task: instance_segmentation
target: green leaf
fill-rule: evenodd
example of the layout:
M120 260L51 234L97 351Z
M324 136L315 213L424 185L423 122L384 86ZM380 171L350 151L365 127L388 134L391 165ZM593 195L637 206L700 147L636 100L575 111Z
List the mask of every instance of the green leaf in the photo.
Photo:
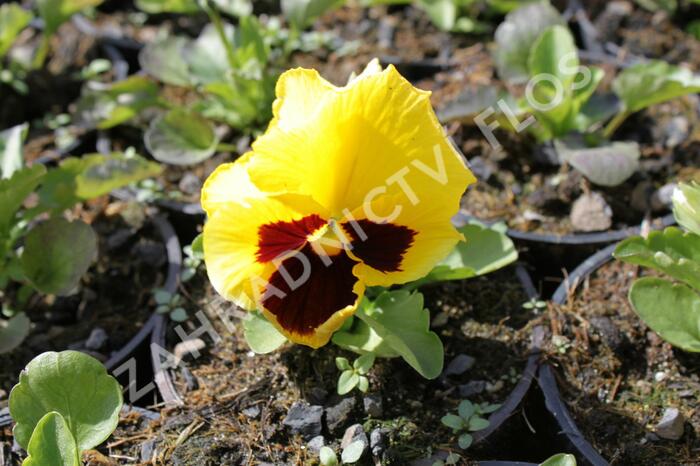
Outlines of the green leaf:
M13 43L18 34L28 25L32 18L32 13L22 8L19 3L7 3L0 6L0 59L5 55Z
M345 370L340 374L337 385L337 391L339 395L344 395L350 392L356 387L359 382L359 375L355 372L351 370Z
M203 161L215 154L219 139L215 131L213 124L197 113L184 109L174 109L154 120L144 135L144 141L147 148L156 160L173 165L192 165Z
M24 166L23 153L23 142L26 137L29 125L25 123L7 129L0 132L0 178L5 179L10 178L13 174Z
M369 381L367 377L365 376L359 376L358 387L358 388L361 392L366 393L369 387Z
M324 446L319 450L319 458L321 466L338 466L338 460L336 454L330 447Z
M465 450L469 448L472 444L473 442L473 436L467 433L463 433L465 434L461 434L458 438L458 444L461 449Z
M244 334L246 341L253 352L260 354L265 354L274 351L287 341L285 337L261 314L255 310L248 313L249 317L243 320Z
M341 459L344 464L350 463L354 463L359 461L365 449L365 443L360 440L356 440L349 444L343 451L341 455Z
M613 142L603 146L587 148L577 143L566 142L562 140L555 140L554 145L560 160L568 163L584 175L592 183L603 186L618 186L632 176L637 170L639 166L640 149L636 142Z
M349 362L347 358L341 357L336 357L335 362L336 362L336 366L340 371L352 370L352 367Z
M169 317L172 321L177 322L182 322L187 321L188 317L187 313L184 308L180 307L174 309L170 312Z
M184 37L167 35L159 38L148 44L140 51L138 59L142 68L146 73L164 83L176 86L188 87L193 84L191 80L188 65L184 58L185 54L185 50L190 41Z
M349 319L345 322L352 321L351 325L343 327L333 335L332 342L340 347L360 354L371 353L378 357L390 358L399 356L399 354L386 342L368 325L362 320L356 318L354 319Z
M529 78L528 59L531 47L544 30L553 25L566 25L565 21L556 9L547 2L543 2L529 4L515 10L508 14L504 22L499 25L495 33L496 49L494 59L501 79L514 83L525 83Z
M476 407L468 400L464 400L459 403L458 410L459 416L466 420L468 420L474 415Z
M561 453L563 454L558 454L551 457L544 462L539 465L541 466L576 466L577 462L574 456L570 454L565 454Z
M215 28L212 24L208 24L204 28L199 36L196 40L190 41L184 46L182 51L184 60L188 66L189 74L189 80L194 83L199 85L203 85L226 80L231 71L228 61L221 58L226 56L226 49L220 38ZM224 32L229 41L233 44L234 38L234 29L230 24L224 24Z
M662 231L651 231L647 238L637 237L628 238L618 245L614 253L614 257L625 262L652 268L663 272L678 280L686 283L700 292L700 236L690 233L685 233L674 227L669 227Z
M45 466L49 465L64 466L81 466L80 455L75 440L65 419L58 412L52 411L43 416L37 424L30 438L27 450L29 456L23 461L22 466Z
M244 17L252 14L253 8L252 0L212 0L214 5L221 11L227 14L237 17Z
M44 34L50 36L56 32L59 26L69 19L73 15L89 7L93 7L101 4L103 0L36 0L35 3L38 9L40 15L44 21L45 25Z
M159 89L156 83L144 76L132 76L124 80L108 84L96 82L88 82L84 88L78 104L78 114L81 122L88 126L103 129L108 129L128 121L136 117L147 108L159 105L158 98Z
M117 426L122 405L122 396L120 386L112 376L108 375L103 365L91 356L75 351L46 352L33 359L20 374L18 383L10 393L9 405L10 413L16 424L13 430L14 437L23 448L27 449L34 430L41 419L49 412L57 412L64 418L80 452L93 448L107 439Z
M451 280L460 280L487 274L509 265L517 260L518 254L514 244L507 235L494 229L473 222L457 229L466 237L466 242L459 242L446 258L439 262L427 276L409 285L410 289L432 282Z
M632 113L643 109L684 95L700 92L700 76L694 74L688 69L672 65L662 61L651 61L631 66L621 72L612 83L612 89L620 97L627 112Z
M302 30L311 24L317 18L326 12L344 5L344 0L281 0L281 6L282 12L292 26L298 30Z
M0 354L11 351L20 345L29 334L31 322L27 316L23 313L18 313L6 321L0 321Z
M10 179L0 179L0 237L5 236L13 224L15 215L22 205L23 201L31 194L42 181L46 173L46 168L42 165L36 164L31 167L23 169L15 172Z
M482 430L488 427L489 425L489 421L485 419L478 417L472 417L469 421L468 425L468 429L471 431L475 431Z
M364 375L370 370L373 365L375 361L375 356L372 352L361 356L355 360L353 364L353 368L360 374Z
M405 290L385 291L372 302L365 300L358 310L356 315L372 328L376 333L389 347L403 358L409 365L426 378L434 379L442 372L444 355L442 343L438 335L429 330L430 318L429 311L423 308L423 295L417 292L413 293Z
M204 237L202 233L199 233L191 243L191 249L193 257L202 259L204 258L203 239Z
M27 235L25 239L25 245L21 258L22 271L31 284L40 291L47 294L65 295L71 292L78 284L83 276L97 256L97 237L92 228L88 225L78 220L70 222L61 217L55 217L34 227Z
M674 216L679 225L691 232L700 235L700 184L695 181L690 183L680 183L674 190L672 198L673 204L673 210Z
M459 416L452 414L447 414L441 418L442 424L454 430L454 431L458 431L462 430L465 426L465 420Z
M135 3L137 7L141 10L151 14L170 13L190 14L200 11L200 9L196 0L136 0Z
M430 18L432 23L440 29L444 31L451 31L455 26L457 22L458 12L458 6L454 0L419 0L418 4L426 13Z
M149 161L137 155L129 155L121 153L113 153L108 155L98 154L88 154L78 158L72 157L63 160L58 168L51 170L47 175L39 192L41 204L48 208L59 210L69 208L78 202L92 199L107 194L113 190L144 179L161 174L162 168L159 164Z

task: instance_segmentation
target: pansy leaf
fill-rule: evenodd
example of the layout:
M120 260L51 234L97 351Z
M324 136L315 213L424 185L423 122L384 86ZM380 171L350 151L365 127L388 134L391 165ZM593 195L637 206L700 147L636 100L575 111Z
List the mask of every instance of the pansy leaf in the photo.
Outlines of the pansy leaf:
M672 65L662 61L651 61L631 66L620 73L612 83L612 89L621 99L627 112L632 113L653 105L685 95L700 92L700 75L695 75L688 69Z
M147 148L156 160L165 163L176 165L192 165L206 160L215 153L219 140L212 123L196 113L185 109L174 109L154 120L144 135L144 141Z
M158 97L158 85L146 76L132 76L124 80L108 84L96 82L88 82L84 88L78 104L78 114L81 122L89 126L101 129L108 129L128 121L138 116L145 108L159 106Z
M71 292L78 284L80 280L97 256L97 238L92 228L88 225L78 220L70 222L61 217L55 217L33 228L26 236L24 250L21 257L22 271L31 284L43 293L63 295Z
M466 241L459 242L446 258L439 262L427 276L409 285L410 289L432 282L450 280L459 280L487 274L504 267L516 261L518 257L517 251L512 241L507 235L492 228L477 224L469 224L457 229L465 236Z
M212 0L213 4L221 11L232 16L239 17L244 17L252 14L253 8L252 0Z
M32 18L32 13L22 8L19 3L6 3L0 6L0 58L5 55L13 43L18 34L28 25Z
M101 4L103 0L35 0L40 15L44 21L44 31L45 35L49 36L56 32L59 26L69 19L73 15L84 9Z
M359 377L358 384L358 388L362 393L366 393L369 387L369 380L366 376L362 375L360 376Z
M78 158L71 157L63 160L59 166L48 173L39 192L40 200L43 206L53 209L60 210L70 207L78 202L95 198L107 194L113 190L127 185L159 174L163 170L160 165L133 154L129 155L122 153L113 153L108 155L100 154L88 154Z
M354 463L360 460L361 457L364 452L366 445L362 440L358 440L351 442L348 446L344 448L341 455L341 459L344 464Z
M7 232L11 225L15 215L25 199L29 196L42 181L46 173L46 168L42 165L36 164L29 168L25 168L15 172L10 179L0 179L0 236L2 236Z
M637 142L613 142L607 145L589 148L565 142L561 140L554 140L555 148L560 160L568 163L580 172L593 183L603 186L617 186L631 177L638 168L640 152Z
M628 238L618 245L614 253L615 258L622 261L655 269L661 271L677 280L684 282L700 291L700 236L690 233L685 233L674 227L669 227L662 231L651 231L647 238L637 237Z
M700 296L685 284L675 284L663 279L652 277L645 277L636 281L630 290L629 297L636 312L645 323L665 340L677 347L690 352L700 352Z
M46 352L33 359L20 374L18 383L11 391L9 401L10 413L16 424L13 430L14 438L26 450L33 432L37 424L47 413L55 411L60 414L65 420L78 448L81 452L95 447L107 439L117 426L122 405L122 395L120 387L116 380L106 372L105 366L91 356L76 351Z
M672 197L674 216L678 224L687 230L700 236L700 183L694 182L690 183L680 183L674 190Z
M29 333L31 323L28 317L23 313L18 313L6 321L0 321L0 354L11 351L22 343Z
M336 357L335 361L336 363L336 367L341 371L352 370L352 367L349 362L347 358L341 357Z
M136 7L143 11L151 14L170 13L177 13L184 14L195 13L201 10L200 9L197 0L136 0L135 3Z
M324 446L319 450L319 458L321 466L338 466L338 461L337 456L333 450L330 447Z
M80 453L77 447L76 442L65 419L58 412L52 411L43 416L37 424L30 438L27 449L28 457L23 461L22 466L43 466L50 465L73 466L81 466Z
M509 13L504 21L498 27L495 33L496 49L494 57L499 75L502 79L514 83L524 83L529 79L528 57L533 44L544 30L553 25L565 25L565 22L557 10L546 1L529 4Z
M167 36L159 38L145 46L139 53L139 62L142 68L146 73L164 83L177 86L188 87L192 85L188 65L184 58L185 54L184 50L188 46L189 42L188 38L177 36Z
M22 145L28 131L28 124L24 123L7 129L0 132L0 178L5 179L10 178L13 174L24 166Z
M485 419L478 417L473 417L469 420L468 427L470 431L475 431L482 430L488 427L489 425L489 421Z
M248 313L247 318L243 320L244 332L245 339L249 346L255 353L264 354L274 351L287 341L285 337L263 316L259 312L253 311Z
M228 61L220 59L226 55L226 50L215 28L212 24L208 24L202 31L197 39L189 42L183 48L183 57L189 68L190 79L195 81L198 84L206 84L223 81L227 79L230 69ZM234 29L230 24L224 24L224 33L228 37L229 41L233 42L234 36Z
M438 335L429 330L430 318L429 311L423 308L423 294L401 290L384 292L372 302L365 300L358 310L356 315L375 331L377 335L412 367L427 379L434 379L442 372L444 355L442 343Z
M359 375L351 370L346 370L341 373L338 380L337 391L339 395L344 395L350 392L356 387L359 382Z
M450 0L419 0L418 4L426 13L430 18L432 23L440 29L444 31L450 31L454 29L457 22L458 12L458 7L457 2Z
M366 374L370 370L374 363L375 359L375 355L373 353L369 353L361 356L356 359L353 364L353 368L360 374Z
M390 358L400 356L392 347L380 337L379 334L363 321L359 319L355 318L346 320L351 324L345 325L333 335L332 342L340 347L360 354L371 353L378 357Z
M466 420L472 417L476 410L475 406L468 400L464 400L459 403L458 410L459 416Z
M563 454L558 454L551 457L547 459L547 460L540 464L540 466L578 466L574 455L561 453Z

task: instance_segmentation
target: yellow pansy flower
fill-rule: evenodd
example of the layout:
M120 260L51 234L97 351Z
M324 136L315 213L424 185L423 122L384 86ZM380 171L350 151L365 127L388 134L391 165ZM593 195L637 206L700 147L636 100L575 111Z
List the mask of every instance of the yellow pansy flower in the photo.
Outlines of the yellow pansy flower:
M324 80L315 70L295 69L283 73L277 84L272 120L266 132L252 144L252 150L233 163L220 165L205 182L200 200L209 218L203 230L205 263L213 287L224 297L249 310L259 309L288 340L316 348L326 344L342 323L356 311L367 286L389 286L419 279L428 273L436 263L445 257L462 237L451 224L465 188L476 180L460 154L451 144L432 109L428 92L414 88L392 65L382 71L375 60L345 87L337 87Z

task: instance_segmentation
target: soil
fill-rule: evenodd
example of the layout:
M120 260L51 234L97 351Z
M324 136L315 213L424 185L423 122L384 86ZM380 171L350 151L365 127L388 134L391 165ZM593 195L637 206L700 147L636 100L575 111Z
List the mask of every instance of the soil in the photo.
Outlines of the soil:
M548 317L556 343L550 346L550 359L558 366L560 389L584 437L613 465L635 465L644 466L697 464L700 445L696 432L700 425L698 398L700 394L700 356L675 349L647 328L634 312L627 299L628 290L635 279L650 272L636 266L614 261L603 266L584 282L566 305L551 307ZM661 439L652 432L667 407L677 407L687 420L684 437L677 441Z
M99 258L83 278L77 293L64 297L49 297L37 295L31 298L26 312L32 323L32 329L26 340L12 352L0 355L0 390L5 392L0 398L0 408L5 407L10 389L17 383L19 373L34 356L46 351L60 351L66 349L77 349L84 350L104 363L113 352L118 350L134 336L149 318L152 312L151 301L152 290L163 283L167 264L166 254L162 239L155 228L149 224L142 207L120 203L103 204L88 211L75 213L86 220L90 220L99 238ZM85 343L91 333L102 328L107 337L103 345L92 349L85 349ZM127 224L123 217L128 217L133 224Z
M186 292L191 306L206 311L222 339L216 343L209 341L200 358L186 360L184 367L172 371L177 389L186 407L165 409L163 424L182 431L184 425L197 425L197 431L176 446L171 443L178 435L169 435L166 426L158 438L158 451L168 452L159 459L169 464L187 464L197 458L197 464L256 464L259 460L277 464L316 464L317 455L309 452L304 438L289 433L282 423L291 405L299 400L329 408L341 402L350 403L351 413L331 431L327 424L323 432L327 442L337 447L346 427L356 423L362 424L368 434L375 428L387 428L389 448L383 457L382 464L406 464L411 460L427 456L432 448L452 448L454 438L440 422L442 415L454 410L461 399L458 387L471 381L485 381L486 390L469 398L475 402L500 403L517 383L524 366L528 348L530 312L521 307L528 299L511 268L489 276L461 282L447 283L424 290L426 307L432 311L433 327L444 343L446 364L462 353L476 358L474 366L461 375L441 377L428 382L400 359L378 360L370 374L370 393L382 398L383 414L377 419L364 413L362 395L356 394L340 397L334 393L339 373L334 362L336 355L353 359L357 356L330 346L316 351L297 345L287 347L267 355L256 355L250 352L238 324L232 334L216 316L212 303L218 303L212 290L202 282L189 285ZM180 339L170 331L170 348Z

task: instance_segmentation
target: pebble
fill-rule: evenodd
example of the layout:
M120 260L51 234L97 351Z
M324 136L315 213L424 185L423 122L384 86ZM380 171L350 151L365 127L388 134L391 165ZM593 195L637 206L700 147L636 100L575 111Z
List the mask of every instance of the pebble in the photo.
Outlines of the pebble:
M688 137L689 131L689 124L688 119L682 116L675 116L669 120L664 128L665 144L666 148L673 148L679 145Z
M381 418L383 415L383 402L382 398L380 394L372 393L374 394L369 394L363 397L363 405L365 413L369 416L375 418Z
M572 225L576 231L583 232L606 231L612 226L612 210L603 197L597 193L593 192L580 196L574 203L571 210L570 217Z
M674 191L677 186L677 183L669 183L656 190L653 194L651 200L651 206L654 211L661 211L670 208L672 205L672 196Z
M325 408L326 422L328 429L332 434L344 427L348 423L350 416L356 405L356 400L354 396L349 396L341 398L336 397L332 400L332 404Z
M314 437L307 443L307 449L311 452L318 454L320 450L324 445L325 447L325 439L323 435L319 435Z
M354 424L346 429L346 430L341 441L341 448L344 449L348 447L352 443L356 441L361 441L365 446L366 450L369 446L369 441L365 432L361 424Z
M373 456L379 457L383 454L386 449L387 445L387 437L390 431L384 428L376 428L370 432L370 445L371 451Z
M459 354L450 362L444 372L445 375L460 375L473 367L476 361L474 357L464 354Z
M241 410L242 414L251 419L255 419L259 417L261 412L261 411L259 407L260 406L254 405Z
M677 408L666 408L661 419L655 428L655 432L659 437L670 440L677 440L683 437L685 420L684 417Z
M155 439L151 439L142 443L140 447L140 456L141 462L146 463L150 463L153 457L156 441Z
M312 438L321 434L322 428L322 418L324 410L322 406L314 405L309 405L302 401L297 401L291 407L287 415L282 423L289 428L294 433L298 433L307 438Z
M460 397L464 398L468 398L481 393L486 390L487 382L483 380L477 380L475 381L471 381L466 384L461 385L457 388L459 388Z
M179 183L178 187L180 191L186 194L194 194L199 192L202 186L202 181L195 174L188 172L183 175Z
M95 327L91 332L88 338L85 342L85 348L96 351L100 350L104 347L107 342L109 338L107 332L103 329L99 327Z

